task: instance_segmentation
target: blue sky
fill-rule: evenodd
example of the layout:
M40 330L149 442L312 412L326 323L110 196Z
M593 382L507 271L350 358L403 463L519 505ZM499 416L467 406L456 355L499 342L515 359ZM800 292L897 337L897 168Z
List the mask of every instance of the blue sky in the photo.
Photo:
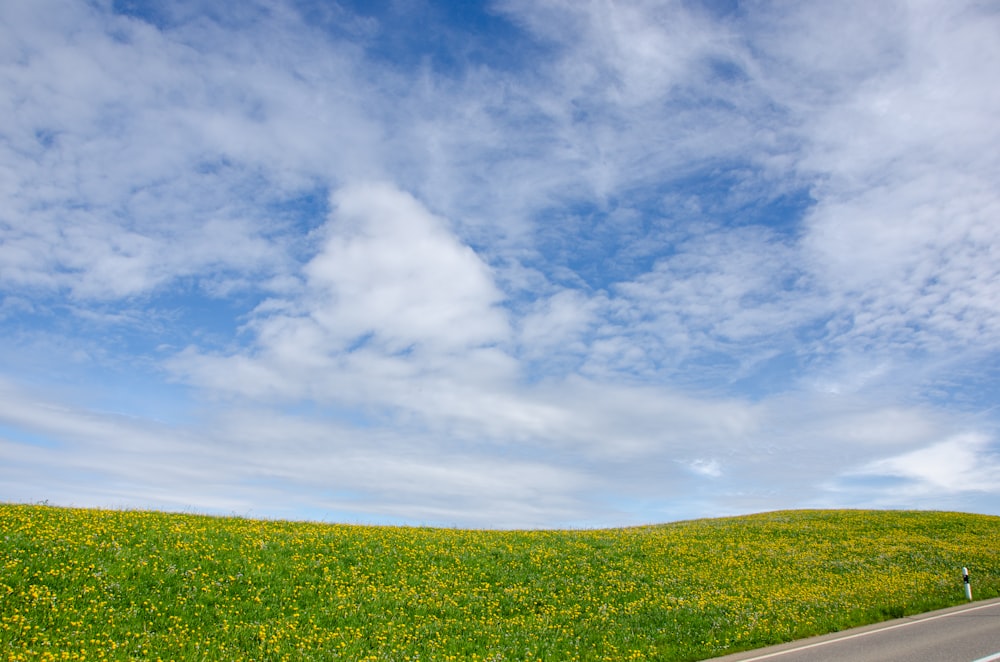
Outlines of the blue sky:
M1000 13L988 3L955 1L806 3L588 0L203 2L196 0L13 0L0 10L0 500L358 522L483 527L582 527L624 525L802 507L922 508L1000 514L1000 187Z

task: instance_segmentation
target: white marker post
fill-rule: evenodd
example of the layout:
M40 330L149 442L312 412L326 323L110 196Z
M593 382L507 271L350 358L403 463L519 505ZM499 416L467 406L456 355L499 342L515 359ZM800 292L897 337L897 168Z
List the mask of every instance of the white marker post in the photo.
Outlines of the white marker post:
M962 567L962 573L966 596L969 601L972 601L972 593L970 581L968 567Z

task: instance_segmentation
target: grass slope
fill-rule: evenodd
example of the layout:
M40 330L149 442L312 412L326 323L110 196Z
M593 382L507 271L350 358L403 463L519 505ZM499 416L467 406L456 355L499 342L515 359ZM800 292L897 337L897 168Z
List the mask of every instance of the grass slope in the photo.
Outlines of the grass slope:
M977 599L1000 594L1000 518L956 513L872 511L792 511L628 529L581 531L483 531L330 525L141 512L89 510L0 504L0 649L5 660L100 659L226 660L523 660L694 660L964 602L960 568L970 567Z

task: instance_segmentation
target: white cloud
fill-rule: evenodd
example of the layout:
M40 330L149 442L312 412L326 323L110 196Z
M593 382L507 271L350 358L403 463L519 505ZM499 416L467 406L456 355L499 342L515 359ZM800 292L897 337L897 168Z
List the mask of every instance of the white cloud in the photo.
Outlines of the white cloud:
M224 392L237 392L249 397L310 398L325 402L343 400L377 406L399 406L402 402L460 401L457 390L466 384L508 379L513 370L512 360L496 347L508 340L511 332L489 269L470 248L454 238L443 219L433 216L411 196L383 183L346 186L334 195L332 216L322 232L322 244L314 258L303 268L305 287L292 299L274 299L259 308L249 327L256 338L252 348L230 356L208 355L191 348L177 359L175 368L201 385ZM434 390L433 395L421 392L424 385Z
M428 454L434 440L398 436L386 431L367 432L349 426L280 415L276 412L235 411L201 422L199 430L161 425L25 396L12 384L2 384L4 397L0 413L0 475L8 489L3 498L91 506L137 505L178 510L191 508L272 516L295 516L295 504L315 512L350 513L377 521L431 521L486 526L541 525L556 512L567 518L583 516L586 479L573 470L524 459L500 459L463 450ZM261 494L274 494L278 506L261 501ZM10 435L15 428L32 432Z
M721 464L716 459L697 459L687 463L690 470L696 474L712 478L719 478L723 473Z
M313 40L309 31L292 40L293 18L274 8L278 30L227 32L218 24L196 22L171 32L79 2L10 3L4 10L13 14L1 38L9 46L0 65L0 84L7 92L0 168L12 176L4 178L0 280L12 286L69 292L81 299L114 299L146 294L186 276L210 280L213 272L230 272L254 277L280 275L293 238L260 208L315 185L315 180L365 172L372 152L373 125L351 96L331 92L360 85L347 68L352 49L338 51ZM269 62L256 50L262 40L285 61Z
M1000 240L997 219L1000 206L993 184L1000 173L1000 159L983 145L1000 143L1000 131L993 119L1000 110L1000 98L991 82L991 72L1000 61L1000 48L990 36L997 17L984 7L957 3L925 3L894 6L895 21L870 24L859 32L868 43L891 45L892 57L880 59L878 68L867 65L816 107L805 110L807 146L801 166L823 177L813 191L818 203L808 216L803 248L854 324L845 341L925 349L952 348L974 342L995 347L1000 338L998 263L992 257ZM850 57L862 50L836 49L837 54ZM814 46L801 44L798 48L812 53Z
M894 484L882 494L882 499L894 499L905 503L907 499L952 495L965 492L1000 493L996 477L1000 471L1000 455L990 437L976 433L968 433L954 436L911 451L868 463L853 471L846 473L845 478L866 477L900 479L904 484Z
M456 239L445 225L445 221L428 213L415 199L389 185L358 185L343 189L334 196L334 218L327 230L329 236L324 247L305 269L310 284L322 299L320 305L311 312L314 319L332 334L350 341L366 334L374 334L377 343L385 343L388 351L402 351L416 344L443 350L459 350L505 341L508 334L504 314L498 306L502 298L489 270L473 250Z

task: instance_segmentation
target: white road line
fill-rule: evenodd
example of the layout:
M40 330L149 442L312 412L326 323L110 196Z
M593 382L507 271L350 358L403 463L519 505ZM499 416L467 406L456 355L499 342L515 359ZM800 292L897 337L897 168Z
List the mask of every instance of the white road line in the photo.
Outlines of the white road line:
M740 662L752 662L776 657L790 653L809 649L867 636L890 630L966 613L978 610L997 606L995 602L983 605L924 618L910 617L914 619L901 623L868 631L827 640L745 659ZM992 662L1000 659L1000 653L980 659L972 662Z

